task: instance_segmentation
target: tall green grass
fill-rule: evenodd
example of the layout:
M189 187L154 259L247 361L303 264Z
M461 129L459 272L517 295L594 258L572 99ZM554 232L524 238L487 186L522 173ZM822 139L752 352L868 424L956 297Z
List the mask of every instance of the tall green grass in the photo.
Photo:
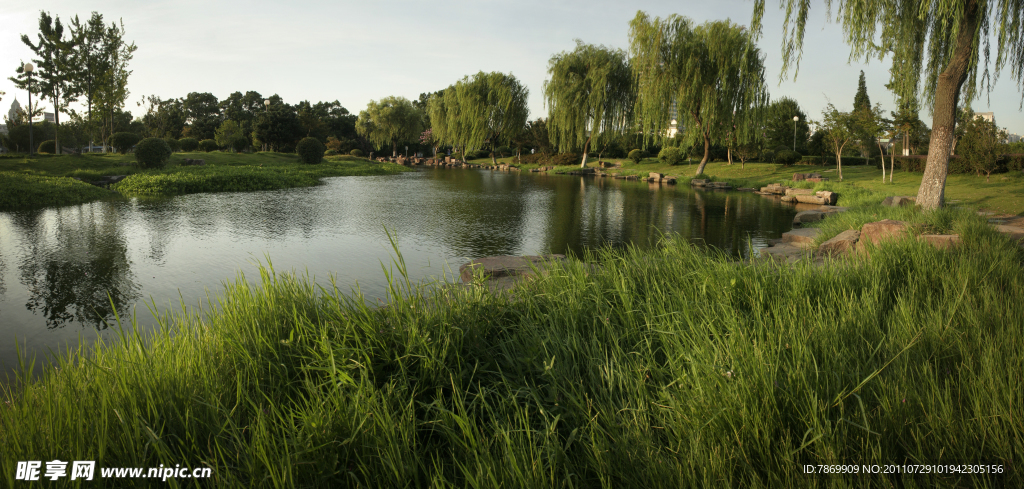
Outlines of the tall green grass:
M149 339L128 324L122 340L72 352L36 381L26 377L3 393L9 404L0 408L0 459L9 485L18 460L97 460L99 466L211 466L216 487L1020 487L1024 433L1020 410L1024 396L1024 252L987 228L976 228L956 251L939 251L909 240L884 245L868 260L813 266L737 265L722 254L708 254L682 240L667 239L657 251L607 251L588 258L602 265L597 272L579 261L501 295L479 288L419 287L393 276L390 305L373 310L360 296L317 287L306 279L264 268L255 282L240 277L198 313L163 313L161 330ZM901 476L897 475L807 476L800 469L805 464L916 464L1002 464L1003 475Z

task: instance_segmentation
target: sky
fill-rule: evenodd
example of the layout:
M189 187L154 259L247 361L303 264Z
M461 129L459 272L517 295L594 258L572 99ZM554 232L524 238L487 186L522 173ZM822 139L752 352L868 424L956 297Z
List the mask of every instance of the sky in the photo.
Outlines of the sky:
M131 93L126 109L140 117L146 110L136 104L146 95L177 99L191 92L210 92L222 100L234 91L278 94L288 103L337 100L354 114L364 109L369 101L393 95L416 99L420 93L436 91L480 70L513 73L529 90L530 119L547 116L542 93L550 56L573 49L575 40L628 49L628 23L640 9L652 16L685 15L696 23L727 18L742 26L750 23L753 0L611 1L602 0L440 1L433 2L388 0L340 1L148 1L49 0L45 2L6 0L0 6L0 89L6 93L0 102L0 112L5 115L15 97L24 105L28 95L7 80L21 62L31 60L31 52L20 41L21 33L36 37L40 7L66 21L76 15L84 21L96 10L108 21L123 20L126 37L139 47L129 67L133 72L127 85ZM842 110L851 110L860 70L865 73L869 98L887 111L895 110L894 96L884 86L889 80L889 60L849 61L850 48L843 41L841 25L827 21L825 7L817 4L811 10L799 74L780 80L783 12L770 0L766 7L763 35L758 44L765 56L766 77L771 98L792 97L812 120L821 118L821 111L829 101ZM1004 70L990 95L972 103L976 112L994 112L997 124L1012 133L1024 134L1020 85ZM925 109L920 117L931 126L931 116Z

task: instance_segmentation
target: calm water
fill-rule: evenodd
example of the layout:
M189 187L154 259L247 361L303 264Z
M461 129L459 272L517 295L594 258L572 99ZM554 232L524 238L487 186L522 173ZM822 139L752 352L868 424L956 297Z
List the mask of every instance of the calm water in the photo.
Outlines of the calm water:
M673 232L741 257L749 254L748 242L757 247L789 230L795 209L749 193L695 191L686 186L663 186L619 180L451 169L429 169L395 176L330 178L320 187L251 193L198 194L153 201L105 202L28 212L0 213L0 367L0 382L17 367L15 338L23 351L42 359L66 345L115 335L101 320L111 318L110 296L120 312L136 310L141 325L153 324L145 304L153 300L160 309L194 305L240 273L257 279L257 263L270 258L276 270L306 272L325 286L332 274L343 291L358 285L369 299L386 297L386 284L381 266L390 266L393 254L385 229L395 234L411 275L416 280L457 276L458 266L474 258L492 255L582 252L586 248L654 245L662 232Z

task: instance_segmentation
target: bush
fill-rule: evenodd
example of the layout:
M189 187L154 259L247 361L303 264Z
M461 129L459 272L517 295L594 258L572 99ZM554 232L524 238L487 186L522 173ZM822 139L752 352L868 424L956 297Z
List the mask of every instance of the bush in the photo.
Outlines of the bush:
M165 140L160 138L145 138L136 145L135 154L136 160L141 167L149 169L157 168L161 168L165 166L172 153L171 148Z
M110 143L115 149L115 150L121 154L125 154L142 139L136 133L123 132L119 132L113 134L110 138Z
M237 152L243 152L248 148L249 144L248 140L243 137L240 137L233 140L232 144L232 148Z
M676 147L665 147L659 152L658 159L664 163L671 165L678 165L682 160L682 155L680 150Z
M179 141L173 138L164 138L164 142L165 141L172 152L181 152L181 145Z
M328 149L324 152L324 156L333 156L339 154L337 150L332 149Z
M299 141L299 142L296 146L296 152L299 156L300 161L307 164L317 164L321 162L326 148L318 139L311 137L306 137Z
M199 142L199 150L205 152L211 152L220 148L215 141L211 139L206 139Z
M37 151L39 153L56 154L56 145L55 141L51 139L52 140L46 140L39 144Z
M774 162L775 160L775 152L771 150L764 150L761 155L761 160L764 162Z
M357 157L364 157L364 152L357 148L356 149L352 149L349 153L351 155Z
M187 138L183 138L178 141L180 145L181 151L188 152L194 152L198 148L199 144L198 140L194 138L188 137Z
M791 150L785 149L780 151L776 152L775 157L775 162L783 165L788 166L793 164L800 160L802 157L800 154Z
M637 165L645 156L643 151L639 149L634 149L628 153L627 158L631 160Z
M1005 164L1007 169L1011 171L1024 171L1024 154L1006 154L1002 155L1005 160Z
M502 146L497 148L496 148L495 152L499 155L497 156L503 157L507 155L514 155L515 151L511 148L507 146Z

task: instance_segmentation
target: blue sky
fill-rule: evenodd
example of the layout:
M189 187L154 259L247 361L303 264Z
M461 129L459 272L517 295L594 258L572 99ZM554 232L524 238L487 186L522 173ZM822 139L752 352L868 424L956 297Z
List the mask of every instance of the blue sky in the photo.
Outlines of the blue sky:
M449 1L427 2L397 1L328 2L295 0L290 2L108 1L39 1L7 0L0 7L0 91L7 92L0 104L4 114L15 96L23 103L27 97L7 80L21 60L29 61L30 53L19 38L22 33L35 35L40 7L66 20L76 14L84 19L97 10L109 21L123 19L128 39L139 45L131 67L129 110L140 116L144 110L135 105L143 96L180 97L190 92L211 92L221 99L234 91L256 90L265 96L277 93L288 102L338 100L354 114L365 108L367 101L393 95L414 99L421 93L440 89L477 70L511 72L529 88L531 119L546 115L542 95L548 60L555 53L573 48L576 37L588 43L627 48L628 21L641 9L653 16L684 15L698 23L728 18L739 24L750 24L752 0L696 1ZM782 14L770 0L766 9L765 30L759 46L766 55L766 73L772 98L792 97L813 120L829 101L845 111L851 109L860 69L865 71L870 99L891 111L894 107L893 95L883 87L888 80L888 61L848 62L849 49L842 39L841 26L827 22L823 5L811 11L799 78L780 82ZM1018 85L1005 70L991 95L991 105L983 98L974 102L975 111L995 111L996 122L1013 133L1024 134L1024 117ZM921 117L930 125L931 116L924 110Z

